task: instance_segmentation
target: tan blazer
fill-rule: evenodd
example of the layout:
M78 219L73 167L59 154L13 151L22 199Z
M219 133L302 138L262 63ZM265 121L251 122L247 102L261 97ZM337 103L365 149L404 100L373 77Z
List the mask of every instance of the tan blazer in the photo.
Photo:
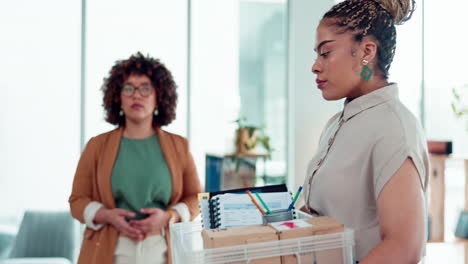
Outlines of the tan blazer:
M74 179L72 190L69 200L72 216L84 224L84 210L90 202L97 201L103 204L107 208L112 209L116 207L111 187L111 174L117 155L123 131L123 128L118 128L90 139L80 158ZM202 191L195 165L188 146L188 142L185 138L164 131L157 127L155 131L160 141L161 148L167 162L172 178L172 192L169 207L183 201L187 205L191 214L191 221L199 212L199 206L196 194ZM114 252L119 233L112 225L106 225L98 231L86 228L77 264L112 264ZM166 241L168 249L168 263L171 263L170 234L167 227L166 232Z

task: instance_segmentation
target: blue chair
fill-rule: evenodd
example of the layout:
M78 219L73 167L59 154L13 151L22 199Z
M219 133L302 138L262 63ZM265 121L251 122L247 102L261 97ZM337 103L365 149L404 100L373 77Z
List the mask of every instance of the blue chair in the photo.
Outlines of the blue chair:
M73 219L68 211L55 212L33 211L27 211L24 215L9 258L4 260L0 260L0 264L65 264L70 264L74 262L75 256L75 251L77 247L78 227L77 222Z
M15 233L11 232L8 232L0 231L0 260L3 259L8 258L10 254L11 250L15 237Z

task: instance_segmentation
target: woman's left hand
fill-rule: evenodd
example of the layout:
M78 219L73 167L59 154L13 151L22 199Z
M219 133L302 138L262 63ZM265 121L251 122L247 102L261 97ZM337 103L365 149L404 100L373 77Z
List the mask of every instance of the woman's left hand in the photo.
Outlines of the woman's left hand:
M130 225L140 230L146 234L156 233L167 226L171 217L171 215L167 212L158 208L145 208L140 210L142 213L150 215L142 220L131 220Z

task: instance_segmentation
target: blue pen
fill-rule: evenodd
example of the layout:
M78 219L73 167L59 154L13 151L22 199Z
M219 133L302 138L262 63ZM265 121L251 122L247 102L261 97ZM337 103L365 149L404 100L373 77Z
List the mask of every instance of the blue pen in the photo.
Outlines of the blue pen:
M289 206L287 210L290 211L293 207L298 198L299 195L302 189L302 186L299 186L298 191L297 191L295 196L293 200Z

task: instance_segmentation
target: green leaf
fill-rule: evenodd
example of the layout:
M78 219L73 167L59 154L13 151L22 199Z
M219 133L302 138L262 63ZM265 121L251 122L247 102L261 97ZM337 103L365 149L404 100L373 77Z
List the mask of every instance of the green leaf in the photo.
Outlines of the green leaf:
M460 97L459 92L458 94L455 88L453 88L452 91L453 94L455 99L457 100L455 101L460 101Z
M458 112L454 103L451 103L451 107L453 112L456 114L458 113L456 112Z
M247 151L252 149L255 148L255 144L253 142L252 144L244 143L244 147L245 147Z
M256 128L254 127L248 127L248 133L249 139L252 138L256 130Z
M246 117L242 116L243 117L240 117L234 121L232 122L237 123L238 127L238 129L244 128L245 125L244 124L245 120L246 122Z

